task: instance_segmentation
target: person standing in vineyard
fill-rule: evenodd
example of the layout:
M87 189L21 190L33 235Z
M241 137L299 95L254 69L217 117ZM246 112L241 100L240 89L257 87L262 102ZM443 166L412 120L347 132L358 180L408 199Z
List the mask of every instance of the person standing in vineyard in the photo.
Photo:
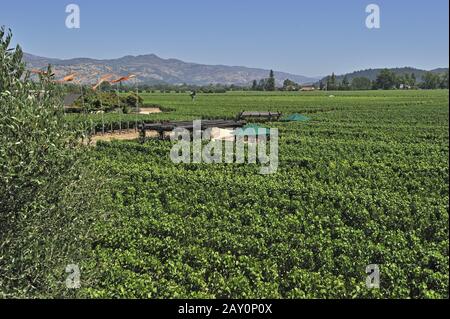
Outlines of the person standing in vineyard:
M193 92L192 90L190 94L192 101L195 101L196 96L196 92L194 89Z

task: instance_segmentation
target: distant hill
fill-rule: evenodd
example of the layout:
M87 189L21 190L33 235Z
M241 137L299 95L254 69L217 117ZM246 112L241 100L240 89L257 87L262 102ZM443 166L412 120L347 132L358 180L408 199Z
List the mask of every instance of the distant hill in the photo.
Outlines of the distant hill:
M350 82L353 78L360 77L365 77L373 81L377 79L379 72L384 69L379 68L377 69L368 69L345 74L336 76L337 80L341 81L344 77L346 75ZM397 75L401 75L414 73L418 82L421 82L424 74L429 71L415 68L409 67L404 67L402 68L390 68L389 70L393 71ZM431 72L439 74L444 73L450 70L447 68L439 68L430 71ZM322 79L325 80L326 78Z
M131 73L137 75L135 81L141 84L154 84L158 83L181 84L183 83L201 85L215 84L240 85L250 85L253 80L259 80L263 78L267 78L269 74L269 70L236 66L212 65L207 65L185 62L175 59L163 59L153 54L136 56L126 56L118 59L100 60L85 58L80 58L65 60L41 57L36 56L29 54L25 54L24 59L27 64L27 69L38 69L46 67L49 63L53 65L55 72L58 77L74 72L78 73L83 83L93 83L101 74L112 74L117 77ZM315 78L275 71L276 84L281 86L284 80L288 78L300 84L311 83L316 81L320 78Z

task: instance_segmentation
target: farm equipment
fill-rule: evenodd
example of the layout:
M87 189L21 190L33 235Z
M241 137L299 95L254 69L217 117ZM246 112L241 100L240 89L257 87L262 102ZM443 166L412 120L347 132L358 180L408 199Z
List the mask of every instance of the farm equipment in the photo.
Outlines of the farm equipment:
M238 115L237 120L243 120L257 122L264 122L268 121L270 122L274 120L277 121L281 118L282 114L281 112L269 112L249 111L243 111Z

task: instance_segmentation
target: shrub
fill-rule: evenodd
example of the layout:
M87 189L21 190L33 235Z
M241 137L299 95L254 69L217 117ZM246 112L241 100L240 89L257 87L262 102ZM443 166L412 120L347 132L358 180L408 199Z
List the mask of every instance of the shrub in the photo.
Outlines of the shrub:
M68 290L65 285L66 276L65 269L68 264L77 264L83 270L83 263L90 251L90 243L93 239L89 232L94 219L99 219L99 208L94 203L101 202L95 197L100 196L102 182L94 168L89 164L90 150L81 143L84 125L69 130L64 121L64 114L60 93L51 80L51 68L36 82L31 81L22 61L22 49L18 46L14 49L9 48L11 41L11 32L1 28L0 33L0 244L0 297L24 297L28 298L41 297L58 297L73 296L75 293ZM90 275L82 273L82 283L90 281Z

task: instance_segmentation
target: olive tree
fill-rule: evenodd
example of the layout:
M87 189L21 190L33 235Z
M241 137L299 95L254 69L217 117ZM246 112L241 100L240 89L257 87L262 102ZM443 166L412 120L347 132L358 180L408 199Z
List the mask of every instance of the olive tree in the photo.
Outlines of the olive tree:
M94 240L92 229L95 220L102 218L102 207L98 206L101 187L103 183L91 162L90 149L82 144L83 127L68 127L65 123L61 96L58 88L52 81L51 68L39 75L38 79L32 80L22 61L23 54L20 47L10 48L12 36L3 26L0 30L0 298L22 297L29 298L42 297L46 298L72 296L76 295L77 291L66 289L66 266L70 264L80 265L81 271L81 285L88 285L90 274L83 274L83 265L90 251L90 244Z

